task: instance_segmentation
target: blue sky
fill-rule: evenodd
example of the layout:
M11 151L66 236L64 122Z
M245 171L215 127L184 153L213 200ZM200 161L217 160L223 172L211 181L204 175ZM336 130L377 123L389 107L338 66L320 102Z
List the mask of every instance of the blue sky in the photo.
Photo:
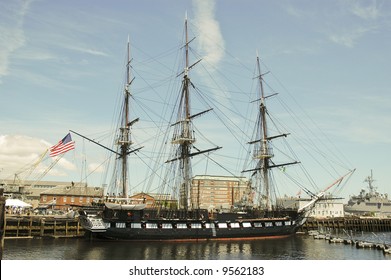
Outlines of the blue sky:
M373 170L379 191L391 193L390 157L391 131L391 80L388 76L391 72L391 3L387 1L322 0L280 1L237 0L195 1L171 0L121 1L52 1L38 0L12 1L0 0L0 101L2 105L0 112L0 178L9 178L23 166L34 161L46 148L56 143L71 129L92 137L104 133L110 128L123 84L126 43L130 35L135 80L133 90L147 103L154 98L163 100L164 91L151 85L161 83L169 74L175 55L170 56L172 50L178 47L182 37L184 17L186 12L196 39L193 46L208 65L233 82L223 85L229 96L238 99L237 110L244 110L249 98L235 93L250 91L257 49L263 62L262 67L276 83L280 97L286 96L289 104L298 107L297 111L324 133L317 136L332 143L346 161L346 166L358 169L341 194L345 198L357 192L364 186L363 179ZM73 137L77 144L77 150L66 154L59 164L45 176L45 180L79 180L83 167L81 154L91 153L85 168L89 170L98 167L105 157L104 153L87 146L80 138ZM224 139L223 143L215 143L228 150L234 150L236 144L217 134L216 141ZM104 184L100 168L88 179L90 184ZM201 65L194 73L193 83L201 82L204 78ZM211 132L217 129L209 119L204 126ZM234 61L242 70L234 69ZM317 170L313 176L321 178Z

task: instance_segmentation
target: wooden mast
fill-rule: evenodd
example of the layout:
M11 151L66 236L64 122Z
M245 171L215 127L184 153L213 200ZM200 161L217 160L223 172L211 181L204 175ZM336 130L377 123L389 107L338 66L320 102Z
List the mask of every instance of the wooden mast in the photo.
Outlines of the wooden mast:
M121 183L122 192L121 196L127 200L129 191L128 186L128 158L129 154L134 153L138 151L143 148L143 146L135 149L130 149L133 143L131 140L131 129L132 125L136 123L139 119L138 117L130 122L130 110L129 101L131 96L130 87L134 79L131 76L131 71L130 41L128 36L127 49L126 78L124 90L124 101L121 113L121 123L119 129L120 130L118 139L116 143L119 147L117 151L103 145L99 143L94 140L72 130L70 131L82 137L87 140L104 148L117 155L121 163L121 167L120 168L121 172L120 185Z
M263 192L263 196L260 201L264 200L266 210L271 211L272 209L271 191L270 174L270 170L273 168L300 163L297 161L280 164L275 164L270 160L275 156L269 142L273 139L281 137L285 137L289 134L283 134L272 136L268 135L267 118L266 99L277 94L272 94L268 96L265 96L263 85L263 75L261 71L259 55L257 53L257 77L259 84L259 98L255 101L259 101L259 110L257 122L257 135L258 139L247 143L250 144L256 144L254 151L254 159L258 160L256 168L242 171L243 172L254 171L253 175L260 173L262 182Z
M131 64L130 55L130 43L128 38L127 49L127 53L126 76L126 82L124 90L125 99L124 100L122 125L120 129L120 138L118 143L120 146L120 150L122 165L121 164L122 179L121 184L122 182L122 194L124 198L128 198L128 172L127 161L129 152L129 148L132 143L130 136L130 127L133 122L129 122L129 99L131 95L130 90L130 85L132 81L130 75L130 62Z
M180 127L174 134L172 144L179 144L176 157L165 162L170 162L179 160L179 172L181 175L181 180L179 188L180 193L179 202L179 207L188 211L191 205L191 198L190 194L192 174L191 169L191 157L200 154L213 151L222 148L218 147L202 151L196 149L197 151L192 153L191 150L195 141L192 125L192 119L205 113L211 110L211 109L192 115L191 116L190 101L190 93L189 86L192 85L189 75L189 70L199 62L202 60L200 60L189 66L189 44L192 40L189 41L188 34L188 27L187 14L185 20L185 64L183 73L182 88L179 108L178 119L172 126L180 125Z
M193 137L190 122L190 103L189 88L190 78L188 77L189 65L189 43L188 36L187 15L185 21L185 34L186 38L185 49L185 64L183 82L183 87L184 107L185 113L184 111L183 133L183 137L186 139L181 145L182 154L183 158L181 166L183 173L183 180L181 188L182 188L183 197L182 201L184 209L188 210L190 203L190 193L191 176L190 172L191 164L189 156L191 147L191 145L195 140Z
M269 161L273 156L272 151L269 147L268 140L267 126L266 115L267 109L266 111L265 96L263 86L263 80L260 65L260 60L257 54L257 62L258 78L260 89L260 127L262 135L261 136L261 148L260 153L258 156L261 161L260 168L262 173L263 185L265 192L265 206L267 210L271 210L270 186L269 179Z

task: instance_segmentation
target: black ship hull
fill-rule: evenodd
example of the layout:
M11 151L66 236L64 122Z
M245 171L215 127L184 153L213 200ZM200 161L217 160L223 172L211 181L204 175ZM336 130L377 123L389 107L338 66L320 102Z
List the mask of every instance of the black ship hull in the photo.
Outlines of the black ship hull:
M118 211L114 218L108 213L111 218L95 218L82 215L80 220L83 226L87 231L88 238L94 238L118 240L159 241L188 241L231 239L255 239L271 237L287 236L295 233L302 223L304 218L297 216L249 218L245 215L231 214L219 215L212 218L202 219L203 212L192 213L193 218L185 219L169 219L165 218L144 220L140 217L146 216L139 214L143 212L133 212L125 218L116 218L122 213ZM214 218L220 218L218 221Z
M183 240L190 241L211 240L228 239L237 239L241 240L250 239L254 239L270 237L286 236L294 234L297 229L295 226L287 226L283 227L256 228L234 229L177 229L173 230L153 229L137 229L127 228L123 229L117 228L112 228L108 229L104 232L94 234L93 236L98 238L120 240L155 241L179 241Z

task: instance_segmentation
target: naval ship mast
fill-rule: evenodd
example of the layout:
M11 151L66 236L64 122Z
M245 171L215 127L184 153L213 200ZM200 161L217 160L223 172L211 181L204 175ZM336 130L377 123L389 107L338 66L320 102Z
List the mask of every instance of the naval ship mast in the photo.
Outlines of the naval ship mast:
M184 47L185 51L185 66L183 72L178 75L184 74L183 75L179 108L178 107L177 121L170 126L175 126L174 133L171 143L178 146L176 153L176 157L165 162L167 163L179 160L179 173L182 175L179 183L179 208L183 209L187 211L193 208L191 204L191 197L190 193L192 177L191 158L194 156L219 149L222 147L217 147L201 151L192 145L195 141L192 119L205 113L213 109L209 109L202 112L191 115L190 102L190 86L194 87L190 79L189 74L190 69L202 60L201 59L189 66L189 43L195 39L189 41L188 34L188 28L187 15L185 18L185 43ZM193 147L197 151L191 152Z
M372 183L376 180L373 179L373 172L371 169L371 174L365 178L364 182L368 183L368 187L370 191L371 196L372 195L376 192L376 188L374 187Z

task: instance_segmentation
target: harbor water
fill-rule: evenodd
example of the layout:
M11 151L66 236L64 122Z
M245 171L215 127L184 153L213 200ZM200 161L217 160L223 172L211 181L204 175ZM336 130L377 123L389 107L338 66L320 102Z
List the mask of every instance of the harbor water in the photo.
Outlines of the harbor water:
M302 234L298 234L293 236L258 240L232 241L171 242L140 242L118 241L92 241L82 238L25 239L6 239L4 243L3 260L391 260L391 254L384 254L382 250L357 247L349 244L331 243L323 239L316 239L312 236ZM391 232L383 233L366 233L356 234L355 238L380 243L391 244Z
M55 275L61 279L79 279L83 278L96 279L113 279L172 280L179 279L183 280L234 279L285 279L318 280L349 277L349 279L369 279L376 277L389 278L391 255L375 248L358 248L354 245L339 243L331 243L324 239L316 239L311 235L298 234L290 237L258 240L229 241L175 242L152 242L92 241L82 238L20 239L5 239L1 273L1 279L17 279L42 280ZM391 232L372 234L361 234L360 237L377 242L391 243Z

